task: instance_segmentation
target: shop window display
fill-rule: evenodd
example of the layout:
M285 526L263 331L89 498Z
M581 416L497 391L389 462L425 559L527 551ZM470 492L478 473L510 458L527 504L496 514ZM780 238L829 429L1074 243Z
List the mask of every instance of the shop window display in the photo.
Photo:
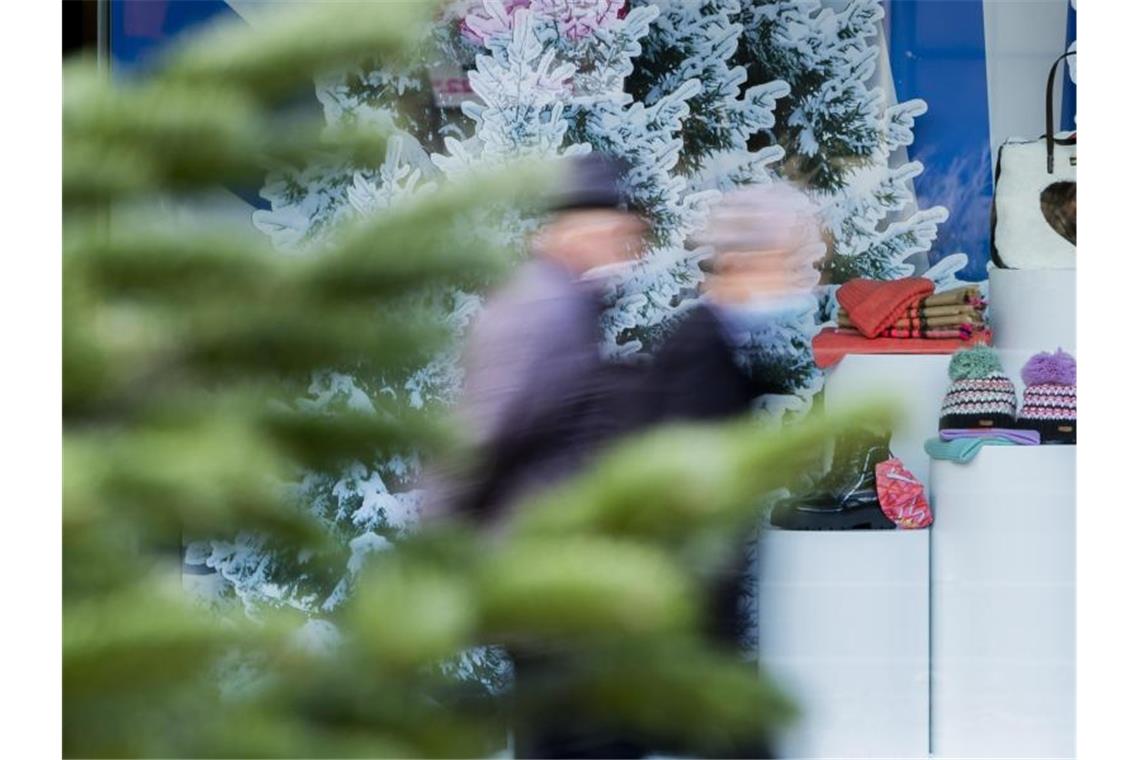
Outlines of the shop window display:
M333 223L394 206L473 169L520 155L555 157L601 151L629 167L623 181L650 223L652 245L641 263L609 289L603 341L606 355L625 359L652 350L699 297L702 250L696 243L712 204L736 186L780 180L795 182L818 204L828 243L816 299L753 329L741 354L753 374L780 391L762 398L755 413L768 424L792 424L809 413L845 403L844 374L877 373L905 386L905 404L920 413L906 431L875 431L836 442L814 481L768 499L756 589L744 602L756 623L754 646L784 674L807 716L786 751L811 756L899 751L936 756L1002 750L1018 727L995 718L969 743L957 742L929 684L954 682L959 662L939 653L930 624L900 612L895 624L916 628L890 633L891 609L875 625L854 626L878 658L890 655L873 637L910 636L926 641L926 658L909 659L897 670L898 693L919 693L914 709L925 728L895 742L831 713L851 689L859 655L829 675L821 665L831 645L795 651L796 625L844 626L839 612L768 605L772 562L849 562L872 550L889 565L893 544L856 542L907 541L893 570L906 575L938 545L942 513L962 495L945 491L971 482L967 468L985 465L993 444L1018 448L1017 477L1030 478L1077 442L1073 288L1076 242L1075 52L1075 8L1062 0L1025 2L914 0L462 0L443 4L418 59L396 66L378 60L322 78L297 108L320 109L328 123L391 122L398 135L372 164L283 166L257 188L232 188L232 204L286 256L320 246ZM185 572L211 581L197 584L252 609L285 601L317 621L346 601L363 556L414 530L420 506L417 458L410 456L355 463L337 475L305 479L307 498L353 555L340 578L312 578L255 536L228 537L187 546ZM432 307L447 309L456 347L399 376L370 377L331 372L314 378L304 402L328 410L367 408L383 397L418 409L452 403L458 385L457 346L481 302L472 292L456 289L434 293ZM258 24L257 3L110 0L112 71L138 72L181 31L220 16ZM1058 724L1029 744L1057 757L1072 753L1072 699L1068 670L1045 686L1058 692L1051 708L1026 706L1021 725ZM501 691L510 678L501 652L470 652L453 663L457 673ZM471 230L515 246L535 225L520 216L503 228ZM924 603L936 619L944 581L931 564ZM791 532L852 534L816 538L849 541L838 554ZM1061 636L1047 656L1072 668L1072 641ZM1045 617L1067 631L1070 603L1061 598ZM856 570L851 576L890 594L884 578ZM993 710L1013 710L1023 703L1012 697ZM1048 464L1030 459L1049 444Z

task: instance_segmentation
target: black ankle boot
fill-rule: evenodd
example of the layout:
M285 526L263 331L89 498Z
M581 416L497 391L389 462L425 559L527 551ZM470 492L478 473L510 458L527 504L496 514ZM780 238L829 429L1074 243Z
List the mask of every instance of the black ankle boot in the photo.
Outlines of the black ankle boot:
M776 504L771 515L772 526L790 530L823 530L894 529L895 525L881 510L875 485L875 466L892 457L889 447L890 434L876 434L870 431L859 431L839 437L831 467L809 495L786 499Z

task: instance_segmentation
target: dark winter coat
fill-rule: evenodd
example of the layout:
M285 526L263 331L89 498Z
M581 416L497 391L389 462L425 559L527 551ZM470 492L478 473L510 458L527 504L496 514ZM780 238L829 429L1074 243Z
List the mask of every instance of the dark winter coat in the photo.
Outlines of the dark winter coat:
M489 301L471 329L465 363L466 378L457 413L478 456L474 464L461 472L436 473L429 481L425 512L429 518L438 514L465 517L486 525L496 522L527 495L580 471L600 446L640 426L646 416L637 390L644 382L644 368L607 363L601 356L599 319L602 307L597 288L550 263L534 262L523 267L508 287Z
M526 266L508 289L492 299L472 330L466 388L460 408L483 455L466 477L436 478L428 509L461 515L491 525L525 500L525 496L584 469L604 444L658 424L677 421L712 421L742 415L763 391L738 367L717 315L706 305L694 306L681 320L649 362L625 365L604 361L599 350L601 303L596 290L552 265L536 263ZM520 757L639 757L653 752L654 743L592 729L577 716L559 715L551 725L515 726ZM744 549L708 591L708 633L726 645L735 646L745 623L738 609L746 569ZM531 680L543 681L557 664L514 651L517 691L525 693ZM759 745L743 750L740 756L766 757L767 751Z
M466 476L453 476L445 487L437 478L430 508L492 524L529 494L583 470L604 444L664 422L711 421L742 415L764 389L755 385L736 363L718 316L706 305L696 305L685 314L649 362L623 365L603 360L599 348L599 321L602 305L595 288L553 265L535 262L526 266L507 289L490 301L473 328L467 363L468 378L459 414L471 425L481 457ZM713 634L726 639L737 637L743 624L736 610L745 559L741 550L737 565L711 593Z

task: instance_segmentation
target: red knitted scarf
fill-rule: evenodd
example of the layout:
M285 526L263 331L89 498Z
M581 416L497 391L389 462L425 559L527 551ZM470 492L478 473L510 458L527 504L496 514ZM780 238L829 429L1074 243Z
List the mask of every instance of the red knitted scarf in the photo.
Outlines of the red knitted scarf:
M910 277L892 281L878 281L867 279L856 279L847 282L838 289L836 297L847 313L852 323L866 337L876 337L888 329L913 305L934 291L933 281L920 277Z

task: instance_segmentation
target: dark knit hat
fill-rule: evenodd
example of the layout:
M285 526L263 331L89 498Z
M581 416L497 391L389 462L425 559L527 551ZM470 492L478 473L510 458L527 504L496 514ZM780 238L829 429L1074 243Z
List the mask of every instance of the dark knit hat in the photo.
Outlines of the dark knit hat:
M1059 348L1055 353L1041 352L1030 358L1020 372L1025 385L1024 401L1018 425L1024 429L1035 430L1041 434L1041 443L1076 443L1076 363L1074 357Z
M552 210L559 211L606 208L610 209L623 208L628 202L623 187L622 177L629 168L626 162L594 152L567 158L566 176L564 185L555 192L552 201Z
M951 383L942 403L939 429L967 429L1012 428L1016 426L1016 392L1013 383L1003 370L997 353L988 346L978 345L955 353L950 363L949 372Z

